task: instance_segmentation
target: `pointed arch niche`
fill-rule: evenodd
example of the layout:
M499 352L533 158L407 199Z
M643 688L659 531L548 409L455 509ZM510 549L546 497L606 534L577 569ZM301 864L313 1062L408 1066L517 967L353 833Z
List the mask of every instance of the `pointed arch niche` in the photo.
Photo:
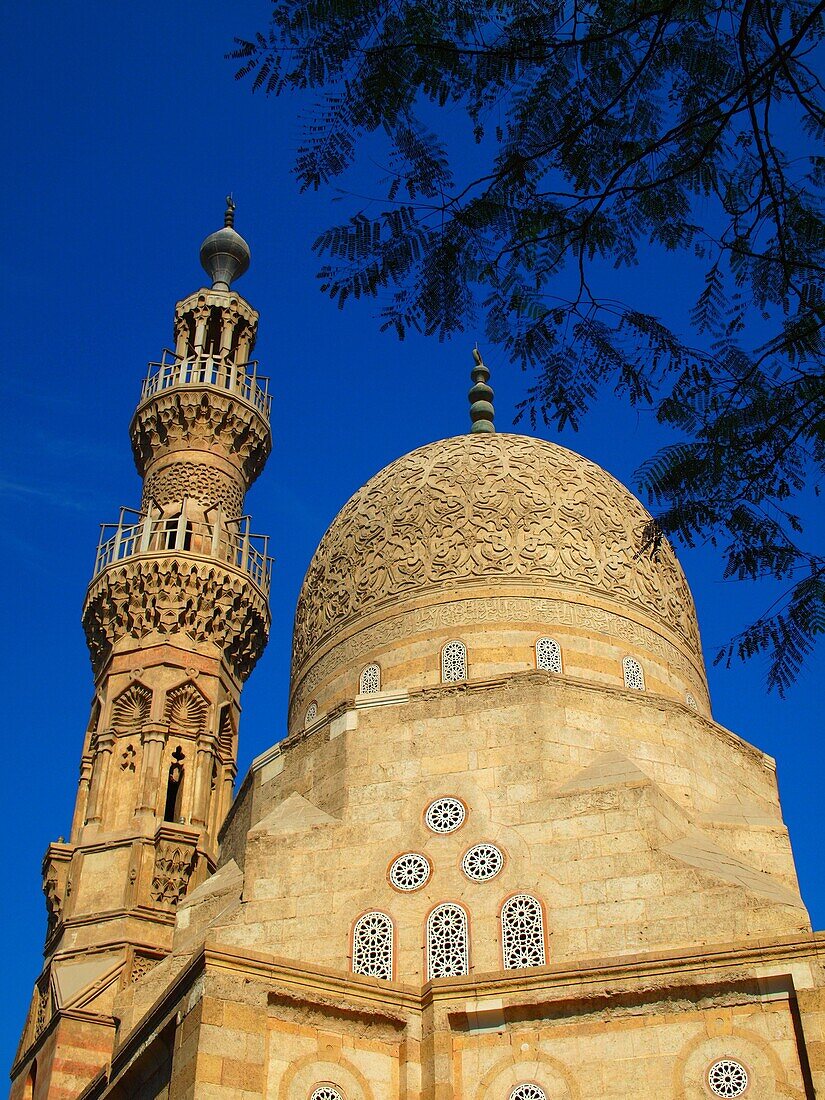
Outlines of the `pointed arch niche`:
M166 697L164 717L169 727L170 735L196 737L206 731L210 703L191 679L169 690Z
M152 700L152 689L138 681L134 681L115 698L112 705L111 724L118 733L125 733L138 731L149 720Z

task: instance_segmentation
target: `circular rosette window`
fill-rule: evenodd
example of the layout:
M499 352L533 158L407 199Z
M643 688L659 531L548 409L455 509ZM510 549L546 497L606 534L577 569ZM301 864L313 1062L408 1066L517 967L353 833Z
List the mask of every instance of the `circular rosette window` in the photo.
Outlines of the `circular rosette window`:
M425 814L425 823L432 832L440 834L448 834L457 830L464 822L466 815L465 807L459 799L452 797L442 797L430 803Z
M391 883L396 889L407 892L416 890L424 886L429 879L431 872L431 866L426 857L419 853L409 852L398 857L392 864L389 871L389 878Z
M481 843L470 848L463 857L461 866L465 875L473 881L480 882L487 881L498 875L504 865L504 857L499 848L490 843Z
M718 1096L728 1098L735 1098L743 1095L747 1089L749 1081L748 1074L744 1066L737 1061L730 1059L722 1059L713 1063L708 1072L708 1084L712 1092Z
M509 1096L509 1100L548 1100L545 1091L535 1083L528 1082L520 1084L513 1089Z

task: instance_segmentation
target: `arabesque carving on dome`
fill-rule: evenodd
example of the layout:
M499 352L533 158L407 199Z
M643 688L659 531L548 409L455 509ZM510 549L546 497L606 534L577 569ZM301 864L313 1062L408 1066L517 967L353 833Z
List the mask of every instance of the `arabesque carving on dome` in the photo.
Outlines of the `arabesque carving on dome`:
M261 471L271 451L271 433L268 423L258 410L234 397L210 390L187 387L162 391L140 406L134 416L130 430L134 458L139 473L143 475L152 460L173 450L186 449L214 451L217 445L241 470L249 486Z
M293 644L293 676L317 648L356 617L373 611L386 601L449 585L522 581L600 592L642 610L681 636L696 655L700 650L693 600L672 548L665 541L655 559L637 555L648 514L632 494L597 466L554 444L515 435L476 436L466 435L429 445L401 458L375 476L349 500L322 539L305 578L297 608Z
M133 560L105 571L93 582L87 595L83 616L83 624L95 673L100 670L117 640L127 635L139 640L153 633L170 636L182 633L196 643L210 642L218 648L241 682L248 677L266 645L269 627L269 611L265 599L243 575L216 565L163 557Z

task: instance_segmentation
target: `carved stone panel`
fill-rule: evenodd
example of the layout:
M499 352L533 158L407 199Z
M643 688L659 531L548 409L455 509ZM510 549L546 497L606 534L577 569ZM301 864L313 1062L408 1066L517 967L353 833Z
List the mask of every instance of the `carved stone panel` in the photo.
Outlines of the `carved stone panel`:
M167 505L179 505L186 498L199 502L204 509L220 505L226 515L230 517L240 516L243 508L243 492L237 483L216 467L197 462L172 462L159 470L151 470L146 477L143 490L142 510L147 511L152 503L164 509Z
M156 852L153 876L150 894L153 901L166 909L174 909L186 895L188 884L196 865L197 853L195 848L182 842L160 841Z
M671 546L664 542L655 557L641 552L643 529L651 517L631 493L598 466L555 444L516 435L465 435L427 445L387 466L352 497L328 529L310 565L298 603L294 630L293 675L313 652L359 617L386 607L395 614L399 600L432 594L433 599L471 584L525 584L524 595L543 595L558 589L605 595L667 625L698 655L700 648L693 599Z

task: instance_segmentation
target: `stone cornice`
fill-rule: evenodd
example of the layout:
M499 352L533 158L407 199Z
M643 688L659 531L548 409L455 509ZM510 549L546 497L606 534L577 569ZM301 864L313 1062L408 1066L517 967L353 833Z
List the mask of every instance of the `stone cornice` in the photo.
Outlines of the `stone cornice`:
M195 643L214 646L230 666L234 677L241 683L248 677L266 645L271 620L267 598L247 573L219 560L184 553L136 555L105 568L89 585L84 605L83 622L93 666L97 673L107 661L116 643L127 635L139 643L163 636L186 638Z
M144 400L135 411L130 427L130 435L135 463L139 474L143 476L158 458L177 452L220 454L240 471L248 488L260 473L271 451L272 440L269 422L255 405L239 396L211 385L189 385L160 391Z

